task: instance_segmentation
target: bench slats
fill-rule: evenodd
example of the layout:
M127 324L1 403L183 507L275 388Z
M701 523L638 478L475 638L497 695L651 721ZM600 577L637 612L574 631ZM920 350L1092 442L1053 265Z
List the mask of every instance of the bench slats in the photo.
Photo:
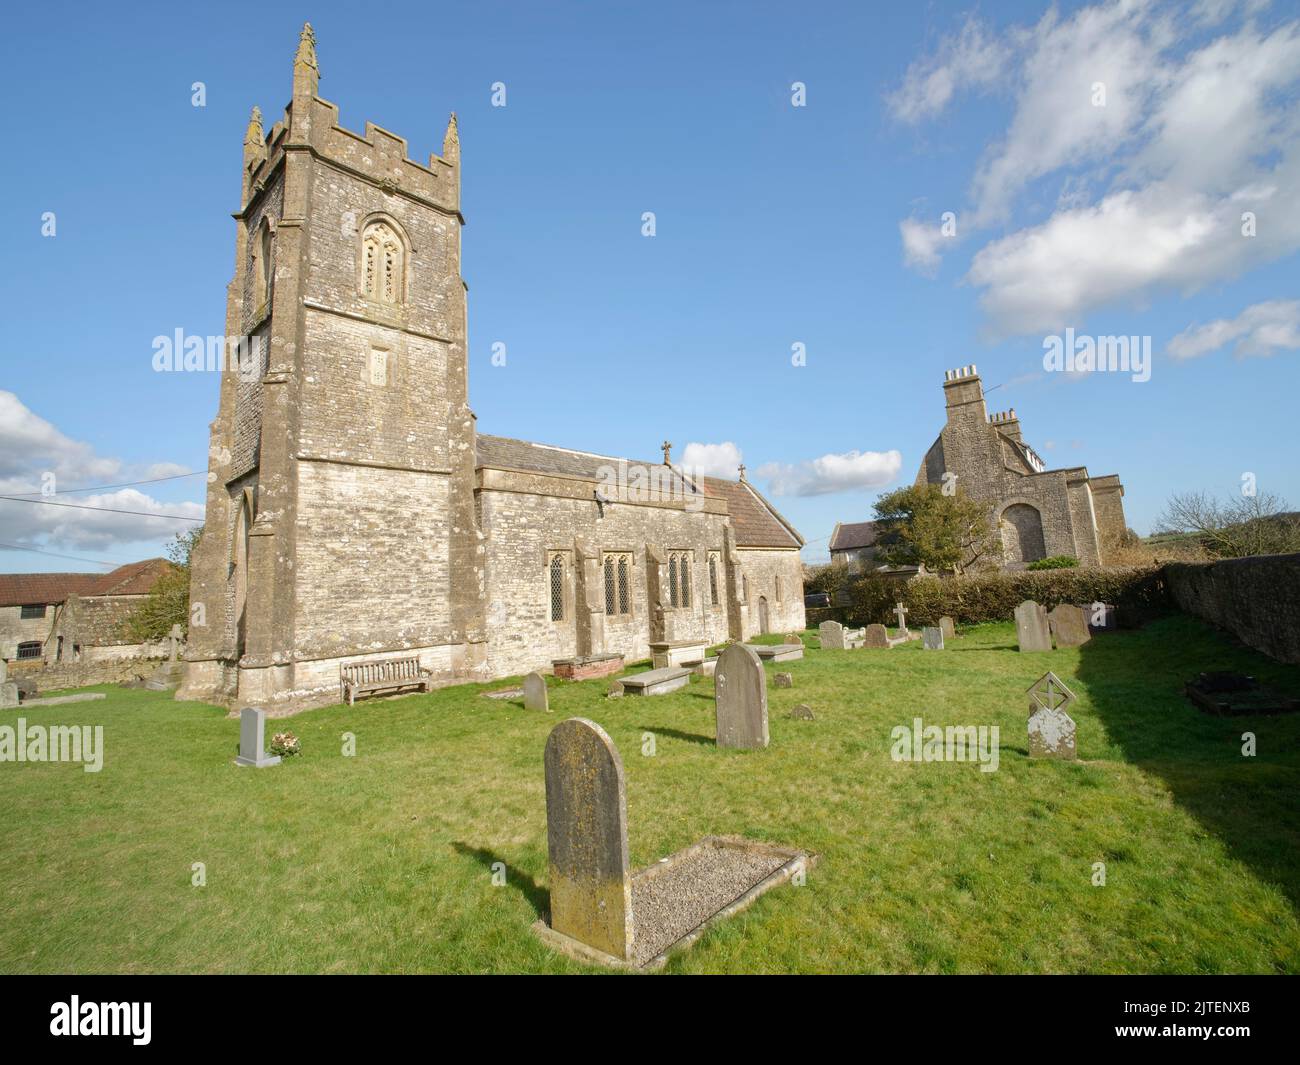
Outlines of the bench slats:
M344 700L350 705L354 702L355 695L359 692L407 686L418 684L428 690L432 674L420 668L418 656L404 657L341 665L340 670L340 682Z

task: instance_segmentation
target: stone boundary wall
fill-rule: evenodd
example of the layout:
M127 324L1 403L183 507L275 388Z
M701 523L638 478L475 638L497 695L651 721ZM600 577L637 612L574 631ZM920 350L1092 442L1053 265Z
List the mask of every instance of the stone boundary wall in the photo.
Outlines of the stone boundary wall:
M148 678L163 660L163 658L129 658L94 660L50 665L43 668L15 670L11 667L11 679L21 676L28 677L36 683L39 692L44 692L134 680L138 677Z
M1180 610L1201 618L1232 633L1252 648L1284 663L1300 663L1300 554L1258 556L1204 563L1168 563L1163 570L1169 598Z

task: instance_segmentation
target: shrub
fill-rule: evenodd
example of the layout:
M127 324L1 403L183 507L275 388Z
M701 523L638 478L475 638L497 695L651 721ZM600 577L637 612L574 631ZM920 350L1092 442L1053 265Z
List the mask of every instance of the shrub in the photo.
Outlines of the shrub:
M1026 570L1046 570L1072 568L1079 567L1079 561L1075 556L1059 555L1036 560L1026 565Z
M1163 572L1156 566L1119 569L1077 568L1040 571L1001 572L947 577L924 576L906 582L865 576L853 584L849 614L853 625L877 623L896 624L892 609L900 599L907 608L910 625L937 625L939 616L949 615L958 623L970 624L1011 619L1018 604L1031 598L1049 609L1062 603L1085 605L1099 601L1146 612L1168 606Z

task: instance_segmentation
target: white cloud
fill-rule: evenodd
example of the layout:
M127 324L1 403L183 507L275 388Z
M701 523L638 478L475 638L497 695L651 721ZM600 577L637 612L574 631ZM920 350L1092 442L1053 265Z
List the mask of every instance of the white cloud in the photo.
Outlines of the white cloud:
M687 444L682 453L679 465L691 476L707 476L730 479L735 479L738 474L738 468L743 459L741 450L733 443L729 441L716 444L693 442Z
M1196 358L1233 344L1236 357L1268 357L1283 351L1300 349L1300 300L1260 302L1247 308L1234 319L1219 319L1202 326L1191 326L1170 340L1166 351L1172 359L1181 360Z
M944 240L951 239L944 236L939 225L926 223L911 218L900 221L899 226L903 247L905 264L927 275L933 275L940 262L939 246Z
M1055 201L1045 215L997 237L974 254L966 280L979 289L981 301L999 333L1025 333L1080 325L1087 312L1112 303L1140 304L1166 289L1188 294L1300 249L1300 155L1300 116L1291 104L1300 75L1300 22L1292 21L1262 32L1250 18L1258 4L1206 1L1190 17L1175 3L1099 3L1062 17L1054 8L1032 27L1011 28L996 38L1006 49L1005 78L1015 97L1009 124L973 171L963 235L1002 225L1013 215L1032 214L1036 204ZM936 241L911 219L901 224L906 265L932 274L940 253ZM1243 233L1244 211L1256 213L1256 236ZM938 58L913 64L909 79L939 62ZM919 118L938 112L915 103L907 113ZM923 99L918 85L904 80L909 99ZM1106 105L1094 107L1093 90L1103 85ZM1030 186L1049 177L1059 182L1057 189ZM958 78L944 104L962 88ZM1217 25L1235 16L1239 26Z
M915 123L935 116L944 110L957 90L971 88L984 89L996 83L1005 68L1007 46L973 17L968 19L959 33L942 41L933 55L915 61L910 65L898 90L887 97L887 103L894 116L903 122Z
M26 407L14 393L0 390L0 494L28 496L43 502L0 500L0 524L4 540L34 547L57 547L102 550L120 545L163 541L195 524L163 515L203 518L203 504L190 502L162 502L132 487L104 493L40 495L47 483L58 492L105 482L164 476L185 471L175 463L159 463L141 470L127 468L120 460L98 455L90 444L73 439ZM110 509L137 511L133 514L109 513Z
M814 496L856 489L880 487L893 482L901 466L901 453L896 450L881 452L853 450L842 454L827 454L815 459L794 464L768 463L758 469L757 475L767 480L771 493L778 496Z

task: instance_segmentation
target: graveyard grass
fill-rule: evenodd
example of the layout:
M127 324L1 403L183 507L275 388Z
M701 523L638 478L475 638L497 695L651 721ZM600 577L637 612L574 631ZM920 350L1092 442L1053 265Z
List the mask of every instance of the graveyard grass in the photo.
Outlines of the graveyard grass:
M916 642L891 650L819 651L810 632L805 659L765 668L794 673L793 689L769 688L772 746L764 752L716 749L711 680L663 697L605 699L607 682L551 683L548 715L478 694L504 684L460 687L309 712L266 727L298 734L303 753L270 770L234 768L240 724L215 707L174 702L169 695L106 687L107 700L20 712L32 723L104 724L105 768L96 775L70 764L0 764L0 885L7 917L0 932L0 972L582 972L586 967L549 951L528 929L548 903L543 747L550 728L573 714L597 720L618 745L626 770L631 858L636 869L710 834L738 834L819 853L805 887L781 886L671 960L666 972L1295 972L1300 969L1300 717L1213 718L1196 711L1181 695L1181 683L1204 668L1240 668L1300 696L1300 676L1179 615L1073 649L1020 655L1011 623L979 627L929 653ZM1001 726L1000 769L982 774L974 763L894 763L889 730L917 716L927 724ZM1028 760L1024 688L1050 667L1074 690L1080 764ZM801 701L814 707L815 723L786 716ZM1258 755L1241 756L1244 731L1258 736ZM356 757L343 757L341 735L356 734ZM194 862L205 863L206 887L191 886ZM1106 886L1093 886L1095 862L1105 862ZM505 886L493 886L494 864L505 863ZM642 755L644 733L654 733L656 754Z

